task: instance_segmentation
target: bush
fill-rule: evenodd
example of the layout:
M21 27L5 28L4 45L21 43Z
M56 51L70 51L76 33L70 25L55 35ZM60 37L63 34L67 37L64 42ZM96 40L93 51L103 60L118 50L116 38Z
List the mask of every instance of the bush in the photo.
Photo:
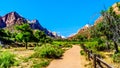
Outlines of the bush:
M102 44L106 41L105 40L101 39L96 40L98 41L98 45Z
M120 53L116 53L118 54L114 54L113 57L113 61L119 63L120 63Z
M103 51L107 49L107 47L104 43L100 44L97 43L99 42L88 42L86 43L85 43L87 48L91 50Z
M95 49L95 46L99 44L98 43L97 41L93 42L86 42L85 44L88 49Z
M71 48L72 46L73 45L67 42L55 42L55 41L51 44L57 46L61 48Z
M2 45L0 45L0 49L2 49Z
M62 45L62 46L68 48L72 48L72 45L69 43L65 43L63 44Z
M32 68L41 68L45 67L49 65L49 61L47 60L43 60L38 63L35 63ZM36 62L36 61L35 60L35 62Z
M95 48L99 51L103 51L107 49L107 46L104 44L99 44L101 45L96 45Z
M58 58L62 56L63 52L63 50L58 48L57 46L49 45L44 45L40 47L35 47L34 51L35 49L35 52L33 56L35 57L48 58Z
M0 44L0 51L1 53L2 46Z
M85 55L85 53L82 49L80 52L81 55Z
M17 64L15 63L16 59L15 61L15 55L10 53L11 52L6 51L5 52L1 52L0 55L0 68L8 68L12 65Z

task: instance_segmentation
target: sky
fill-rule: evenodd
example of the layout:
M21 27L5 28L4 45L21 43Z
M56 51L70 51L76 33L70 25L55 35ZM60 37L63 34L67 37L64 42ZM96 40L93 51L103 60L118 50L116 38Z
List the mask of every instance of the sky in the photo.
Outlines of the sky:
M70 36L70 35L75 33L81 28L85 25L88 24L93 24L96 19L100 16L100 11L108 8L113 4L116 2L120 1L118 0L1 0L0 3L0 16L4 16L6 14L10 12L15 11L21 15L22 16L30 20L36 19L39 20L40 24L44 27L53 32L57 32L58 34L66 37Z

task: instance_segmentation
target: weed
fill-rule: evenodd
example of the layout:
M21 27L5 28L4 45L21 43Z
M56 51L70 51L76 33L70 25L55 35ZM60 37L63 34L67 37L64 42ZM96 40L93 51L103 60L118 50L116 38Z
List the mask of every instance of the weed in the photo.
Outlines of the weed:
M6 51L1 53L0 54L0 68L8 68L13 65L17 65L18 64L14 62L16 62L15 55L10 53L11 52Z
M120 63L120 53L116 53L118 54L114 54L113 57L113 61L119 63Z

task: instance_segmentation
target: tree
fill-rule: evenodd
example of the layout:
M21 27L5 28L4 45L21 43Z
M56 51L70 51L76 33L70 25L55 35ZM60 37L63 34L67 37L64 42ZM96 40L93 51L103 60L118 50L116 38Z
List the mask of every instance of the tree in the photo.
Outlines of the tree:
M38 42L43 42L41 40L46 38L46 36L44 32L39 30L36 30L34 33L34 38L35 36L34 40L38 45Z
M77 38L79 41L84 41L88 38L86 36L82 35L78 35Z
M104 11L102 12L102 17L103 17L103 25L105 25L105 28L107 28L107 31L110 32L112 36L111 40L112 39L112 41L114 42L114 47L116 51L115 53L118 53L119 52L117 43L120 37L120 19L118 15L115 14L115 12L112 10L112 7L111 10L108 12L108 11ZM106 34L106 37L109 38L109 36ZM106 32L107 33L107 32Z
M28 44L29 40L30 42L33 37L32 34L33 36L32 31L29 25L29 24L22 24L24 25L16 26L16 29L20 32L15 36L17 37L15 37L17 41L25 43L25 46L27 50L27 42Z
M101 14L102 16L101 17L103 18L102 22L98 23L95 27L94 25L94 30L92 30L92 36L94 37L98 37L105 36L107 40L107 45L109 49L109 46L108 41L111 40L114 42L114 47L116 51L115 53L118 53L119 52L118 48L118 44L117 43L120 38L120 18L118 14L117 16L115 12L114 12L112 7L110 7L108 11L102 11Z
M95 27L94 25L94 30L91 31L93 32L92 35L94 38L102 38L104 37L105 40L106 38L106 43L108 51L110 49L110 45L109 40L111 40L113 35L110 31L110 27L109 29L108 25L104 25L105 22L102 22L98 23Z
M52 37L47 36L44 41L44 43L52 43L54 41L50 38Z
M10 31L6 30L5 31L7 37L11 37L11 35Z
M6 37L8 35L6 34L4 29L0 28L0 37Z
M51 43L52 41L51 37L47 36L43 31L38 30L37 29L34 33L35 40L33 41L37 42L38 45L38 42L45 43Z

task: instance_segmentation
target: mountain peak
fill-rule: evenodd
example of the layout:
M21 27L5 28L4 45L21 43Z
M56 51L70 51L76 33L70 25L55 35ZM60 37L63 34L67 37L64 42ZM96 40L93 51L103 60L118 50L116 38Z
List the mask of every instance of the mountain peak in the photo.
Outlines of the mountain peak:
M17 12L13 11L14 12L11 12L5 15L6 16L13 16L18 18L22 18L21 17Z
M83 28L78 31L79 32L81 30L85 30L91 27L91 25L90 24L86 24Z
M36 19L35 19L30 22L32 23L38 23L40 22Z
M31 21L19 15L17 12L13 11L14 12L11 12L7 14L4 16L0 17L0 28L4 28L7 27L10 29L8 30L13 30L14 32L14 29L12 29L12 25L13 26L16 24L20 25L24 23L28 23L32 29L37 29L45 32L46 34L47 35L52 37L56 37L53 33L42 26L37 19Z
M13 12L10 12L10 14L19 14L15 11L11 11ZM8 12L8 14L9 14L9 13Z
M90 27L90 25L88 24L86 24L85 27Z
M22 24L23 22L26 23L28 21L26 20L17 13L18 12L12 11L14 12L11 12L2 17L3 22L7 23L6 24L6 26L10 26L16 24Z

